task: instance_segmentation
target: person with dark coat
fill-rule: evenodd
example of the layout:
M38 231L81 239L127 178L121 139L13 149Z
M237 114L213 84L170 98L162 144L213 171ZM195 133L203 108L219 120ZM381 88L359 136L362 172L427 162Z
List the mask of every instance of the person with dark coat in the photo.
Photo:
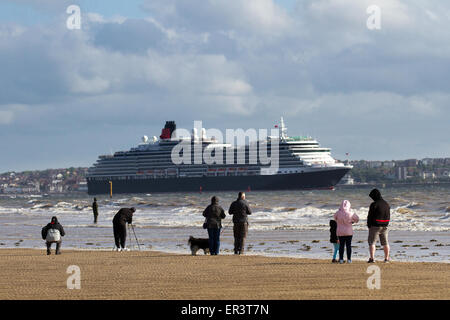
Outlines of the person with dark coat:
M252 213L248 204L245 200L245 192L239 192L238 199L232 203L229 209L229 214L233 216L233 220L234 228L233 226L234 240L234 254L244 254L244 245L245 239L247 235L248 229L248 220L247 216Z
M97 200L95 197L92 206L94 218L94 223L97 223L98 211L98 207Z
M330 220L329 224L330 226L330 242L333 243L333 247L334 251L333 254L332 263L337 263L336 257L339 250L340 245L339 244L339 240L336 232L337 230L337 222L334 220Z
M369 211L367 218L367 226L369 229L369 234L368 238L369 248L370 257L368 261L369 263L373 263L374 261L376 238L379 237L381 245L383 246L385 258L384 262L390 262L390 257L389 255L390 251L390 247L388 241L388 227L390 220L390 207L388 203L383 199L379 190L374 188L369 195L373 200L370 206Z
M203 215L206 219L206 225L208 233L209 239L209 247L211 255L215 255L219 254L220 242L220 234L222 226L221 221L223 219L226 217L224 210L220 205L219 207L219 201L218 197L214 196L211 199L211 204L204 210Z
M113 229L115 241L116 251L129 251L125 247L126 238L127 232L126 227L126 223L130 224L132 223L133 213L137 210L133 207L131 208L121 208L115 215L113 219Z
M55 254L57 255L61 254L60 247L61 249L61 244L62 242L61 237L65 236L65 232L62 226L58 221L57 217L54 215L51 219L51 222L46 225L46 226L42 228L41 233L42 239L46 241L47 251L47 255L51 255L51 245L52 243L56 243L56 249Z

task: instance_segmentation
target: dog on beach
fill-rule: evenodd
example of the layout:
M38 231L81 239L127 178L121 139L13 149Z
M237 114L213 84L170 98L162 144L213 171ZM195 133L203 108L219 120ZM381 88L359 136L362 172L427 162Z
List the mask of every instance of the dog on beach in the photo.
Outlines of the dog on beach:
M191 251L192 255L196 255L197 251L202 249L203 250L205 255L208 253L209 253L209 241L208 239L200 238L195 238L192 236L189 237L188 243L190 246Z

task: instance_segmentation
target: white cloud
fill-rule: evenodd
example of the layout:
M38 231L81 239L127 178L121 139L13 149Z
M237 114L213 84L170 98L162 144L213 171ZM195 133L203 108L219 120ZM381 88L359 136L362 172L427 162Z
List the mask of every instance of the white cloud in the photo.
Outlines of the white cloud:
M4 111L0 110L0 124L6 125L4 124L10 124L12 122L13 118L13 112L9 111Z
M16 104L9 104L5 105L0 105L0 125L8 125L13 124L14 121L18 118L20 114L28 111L28 107L26 105Z
M220 30L233 29L245 32L248 31L270 35L279 34L287 30L292 21L286 10L278 6L271 0L254 0L238 1L216 0L168 0L163 2L149 0L144 2L143 7L153 16L159 16L163 21L167 21L177 25L189 26L197 30L202 29L213 30L215 31Z
M376 133L380 141L392 140L393 147L402 148L410 123L430 128L429 136L413 131L410 138L432 140L449 133L444 124L449 119L450 87L447 71L450 60L450 21L442 17L450 11L450 5L434 1L379 0L371 1L317 0L299 1L296 9L289 13L270 0L231 1L217 0L151 0L143 2L149 16L145 19L131 19L119 16L107 19L99 13L88 13L81 31L73 32L65 28L65 14L51 23L27 28L20 25L0 24L0 123L12 125L18 131L29 130L35 132L58 130L91 130L100 136L105 133L96 126L111 126L108 132L112 140L126 140L133 131L123 133L122 126L159 126L159 122L168 119L191 123L191 119L205 119L205 125L219 127L254 127L285 115L291 133L310 131L322 132L335 149L347 148L344 140L335 139L337 126L347 121L351 123L341 137L354 135L372 141L368 129L386 121L388 127ZM382 28L379 32L366 29L366 7L372 4L379 5L382 11ZM23 105L26 109L14 108L13 105Z

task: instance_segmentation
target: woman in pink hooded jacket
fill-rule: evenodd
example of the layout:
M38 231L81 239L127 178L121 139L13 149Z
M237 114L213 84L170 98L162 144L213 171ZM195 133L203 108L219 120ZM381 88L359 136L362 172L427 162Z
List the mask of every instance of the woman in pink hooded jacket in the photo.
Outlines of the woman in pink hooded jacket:
M346 248L347 254L347 263L351 263L351 244L353 233L352 223L358 223L359 218L356 214L352 212L350 203L348 200L344 200L341 205L339 209L335 214L334 219L337 223L337 230L336 232L339 239L339 245L340 243L339 252L339 263L344 263L343 259L344 253L344 248Z

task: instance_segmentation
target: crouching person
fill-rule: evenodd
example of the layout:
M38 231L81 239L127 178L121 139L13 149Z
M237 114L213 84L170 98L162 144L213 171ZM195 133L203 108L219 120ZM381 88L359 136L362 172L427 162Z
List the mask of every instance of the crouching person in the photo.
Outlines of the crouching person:
M51 255L51 245L52 243L56 243L56 249L55 254L57 255L61 254L60 247L61 249L61 244L62 242L61 237L65 235L65 234L64 230L62 226L58 221L57 217L56 216L52 217L51 222L49 223L44 227L43 227L41 232L42 234L42 239L46 241L47 251L47 255Z

